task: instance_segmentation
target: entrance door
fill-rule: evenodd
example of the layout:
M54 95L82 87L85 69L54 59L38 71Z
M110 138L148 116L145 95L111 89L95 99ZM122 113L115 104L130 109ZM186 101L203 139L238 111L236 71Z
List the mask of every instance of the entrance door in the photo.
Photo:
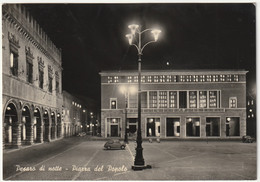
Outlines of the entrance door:
M118 137L118 125L111 125L111 137Z

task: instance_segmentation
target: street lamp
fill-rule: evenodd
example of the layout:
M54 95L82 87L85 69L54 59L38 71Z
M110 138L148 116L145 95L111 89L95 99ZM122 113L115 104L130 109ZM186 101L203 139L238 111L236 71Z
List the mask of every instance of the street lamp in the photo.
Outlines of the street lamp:
M144 48L149 44L157 41L160 33L161 33L161 30L155 29L146 29L142 31L140 27L139 29L139 25L133 24L127 27L131 30L131 34L127 34L126 37L128 38L129 44L134 46L137 48L138 54L138 125L137 136L136 143L137 141L136 154L134 164L132 167L133 170L142 170L147 168L151 168L151 166L149 165L145 166L145 162L143 156L142 140L141 129L141 56ZM148 42L143 45L142 44L142 34L146 32L150 31L154 38L154 40Z

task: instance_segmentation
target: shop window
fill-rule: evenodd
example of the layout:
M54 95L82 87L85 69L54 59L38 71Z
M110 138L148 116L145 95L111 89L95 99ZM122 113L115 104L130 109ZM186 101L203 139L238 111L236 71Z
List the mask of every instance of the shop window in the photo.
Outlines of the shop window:
M199 91L199 108L207 108L207 91Z
M236 97L233 97L229 98L229 108L237 108L237 98Z
M166 136L169 137L175 136L178 137L180 136L180 118L167 118L166 121Z
M190 91L189 94L189 108L197 108L197 91Z
M159 91L159 108L167 108L167 91Z
M110 99L110 108L113 109L117 109L117 99Z
M147 118L147 132L146 130L147 134L147 137L160 137L160 119L158 118Z
M206 118L206 136L220 136L220 118Z
M240 118L238 117L227 117L226 120L226 136L240 136Z
M200 118L196 118L188 117L190 118L186 118L186 136L189 137L199 137L200 135Z
M177 108L177 91L169 91L169 107L172 108Z
M149 108L157 108L157 91L150 91L149 94Z
M180 91L179 94L179 108L187 108L187 92L185 91Z

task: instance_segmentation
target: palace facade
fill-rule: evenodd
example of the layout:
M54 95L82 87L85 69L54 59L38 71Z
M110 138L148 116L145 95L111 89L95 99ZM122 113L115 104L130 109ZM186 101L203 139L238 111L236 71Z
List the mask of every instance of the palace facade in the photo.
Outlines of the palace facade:
M35 20L25 8L19 4L6 4L2 6L2 85L3 133L3 148L15 147L19 147L23 145L31 145L35 143L41 143L45 141L52 141L63 137L62 108L63 99L62 96L62 69L61 50L57 48Z
M246 107L246 75L247 71L241 70L161 70L149 71L143 70L141 78L141 126L143 138L188 138L192 139L199 138L214 138L218 139L227 138L239 138L246 134L246 120L247 116ZM101 77L101 133L103 137L118 137L123 138L125 133L125 127L127 127L128 135L135 137L137 128L137 105L138 75L137 71L104 71L100 73Z

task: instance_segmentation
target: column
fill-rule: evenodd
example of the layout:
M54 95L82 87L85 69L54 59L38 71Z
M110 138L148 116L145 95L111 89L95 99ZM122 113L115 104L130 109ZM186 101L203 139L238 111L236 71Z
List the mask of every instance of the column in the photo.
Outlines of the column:
M21 145L21 124L19 123L15 123L14 122L13 127L12 131L13 129L12 147L15 148L19 148Z

